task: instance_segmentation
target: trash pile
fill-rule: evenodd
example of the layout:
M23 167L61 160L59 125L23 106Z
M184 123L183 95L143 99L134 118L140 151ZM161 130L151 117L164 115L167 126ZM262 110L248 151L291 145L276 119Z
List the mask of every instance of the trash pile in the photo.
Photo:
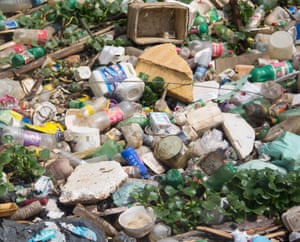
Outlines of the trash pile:
M179 241L298 241L300 237L299 211L300 197L299 181L300 105L299 83L300 53L300 11L297 1L238 0L169 1L111 1L89 0L8 1L0 0L0 129L0 232L0 241L158 241L162 242Z

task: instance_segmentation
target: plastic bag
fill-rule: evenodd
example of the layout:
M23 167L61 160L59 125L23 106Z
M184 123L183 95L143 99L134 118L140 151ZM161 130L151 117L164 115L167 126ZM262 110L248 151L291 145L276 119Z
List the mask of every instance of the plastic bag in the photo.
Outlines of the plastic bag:
M285 132L275 140L271 142L262 144L259 151L261 153L267 154L273 158L272 163L276 165L284 167L288 172L293 170L297 170L300 169L300 150L299 148L300 136L290 132Z

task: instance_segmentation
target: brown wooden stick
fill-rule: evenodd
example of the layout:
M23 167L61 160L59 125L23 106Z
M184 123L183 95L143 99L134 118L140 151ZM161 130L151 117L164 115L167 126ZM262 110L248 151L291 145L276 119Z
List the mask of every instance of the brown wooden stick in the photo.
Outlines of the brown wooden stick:
M231 239L233 238L232 234L229 233L222 230L212 228L204 226L197 226L196 229L198 230L212 233L225 238Z
M277 231L279 232L275 232L270 234L264 235L266 237L270 239L272 238L285 236L287 233L287 231Z
M102 218L100 217L95 216L94 214L85 209L85 207L81 204L77 204L73 210L73 214L86 219L99 226L107 235L111 236L115 236L119 233L118 232L112 225Z
M44 56L26 65L25 65L18 69L19 68L12 68L8 70L4 71L0 73L0 79L9 78L13 78L14 76L18 76L25 73L40 67L44 62L46 60L46 56ZM53 53L49 54L49 56L55 60L56 59L61 59L66 57L80 52L84 50L85 49L85 45L90 36L87 36L83 38L77 43L59 50ZM105 28L95 33L94 32L94 36L100 35L106 33L110 31L115 27L113 26L109 26Z

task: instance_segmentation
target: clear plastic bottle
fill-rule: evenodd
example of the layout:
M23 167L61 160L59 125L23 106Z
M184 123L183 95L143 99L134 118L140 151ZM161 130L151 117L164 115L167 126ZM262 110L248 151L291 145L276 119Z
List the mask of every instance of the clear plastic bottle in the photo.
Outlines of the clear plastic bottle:
M20 28L15 30L13 34L13 41L17 43L26 44L30 44L34 42L39 43L44 43L52 37L56 30L54 26L48 26L43 29L30 29Z
M202 50L197 52L195 55L194 60L197 65L196 69L194 73L194 80L196 81L202 81L206 73L208 67L211 61L212 57L212 49L210 48L206 48Z
M24 53L27 48L25 45L20 44L16 44L12 46L5 49L0 52L0 60L4 58L7 58L13 55L14 54L18 53L20 54Z
M108 110L97 112L93 115L88 118L87 123L88 121L88 126L93 128L97 128L101 131L100 132L116 124L121 121L130 117L137 111L138 104L128 101L123 101L118 104L108 109Z
M247 30L251 30L257 28L261 23L265 15L265 12L264 7L265 6L261 5L255 9L253 16L251 16L250 20L246 27Z
M22 11L23 10L28 9L41 4L45 2L47 2L47 0L0 0L0 8L3 13L14 12Z
M18 68L25 64L27 64L45 55L46 53L46 49L42 47L34 47L24 51L24 52L19 54L17 53L12 57L11 62L12 67Z
M26 130L22 128L11 126L6 126L2 129L1 136L1 143L5 144L10 142L14 144L20 144L26 146L34 146L42 148L51 149L57 148L57 145L60 140L59 139L59 135L55 134L51 134L41 133L29 130Z
M229 51L226 43L220 42L215 42L196 40L191 40L188 45L192 56L194 56L197 52L206 48L211 48L212 50L212 57L214 58L223 57L229 53L231 51Z
M106 109L108 105L108 101L103 95L102 97L98 97L93 100L89 103L88 103L83 107L81 108L79 113L79 117L88 117L92 115L97 112L102 111Z

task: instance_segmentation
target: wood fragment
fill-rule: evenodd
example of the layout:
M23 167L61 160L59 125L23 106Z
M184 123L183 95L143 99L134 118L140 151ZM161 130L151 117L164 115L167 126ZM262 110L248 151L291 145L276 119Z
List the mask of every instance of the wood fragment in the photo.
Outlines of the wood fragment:
M109 236L116 236L118 233L118 231L108 222L102 218L100 217L95 216L94 214L85 209L85 207L81 204L77 204L73 210L73 214L86 219L97 225L101 229Z
M263 235L269 239L279 237L285 236L287 233L287 231L277 231L279 232L275 232L270 234L265 235Z
M226 238L231 239L233 238L232 234L228 233L228 232L217 229L212 228L204 226L197 226L196 229L200 231L202 231L209 232L222 237Z

